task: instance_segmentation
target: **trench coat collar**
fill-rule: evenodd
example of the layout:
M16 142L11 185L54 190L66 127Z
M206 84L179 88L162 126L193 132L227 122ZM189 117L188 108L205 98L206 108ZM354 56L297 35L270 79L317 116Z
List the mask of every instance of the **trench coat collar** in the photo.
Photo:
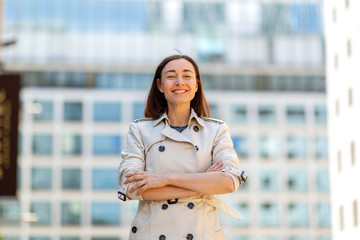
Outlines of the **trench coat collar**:
M197 114L194 110L194 109L191 108L191 111L189 119L189 123L188 126L191 123L192 119L195 119L200 126L204 127L204 120L200 117ZM154 121L153 124L154 127L164 120L168 122L170 125L170 122L167 116L166 112L164 113L163 113L161 117Z

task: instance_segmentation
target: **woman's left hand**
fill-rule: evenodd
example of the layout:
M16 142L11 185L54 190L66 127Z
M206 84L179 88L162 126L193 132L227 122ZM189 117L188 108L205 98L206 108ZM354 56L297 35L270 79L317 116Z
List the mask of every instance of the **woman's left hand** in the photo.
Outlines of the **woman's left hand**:
M163 187L167 185L167 181L166 174L159 174L147 171L138 171L136 172L127 174L125 177L127 178L125 182L123 183L127 184L135 181L139 181L130 189L130 193L134 192L134 191L138 190L137 195L141 195L142 193L148 189L154 188L158 188Z

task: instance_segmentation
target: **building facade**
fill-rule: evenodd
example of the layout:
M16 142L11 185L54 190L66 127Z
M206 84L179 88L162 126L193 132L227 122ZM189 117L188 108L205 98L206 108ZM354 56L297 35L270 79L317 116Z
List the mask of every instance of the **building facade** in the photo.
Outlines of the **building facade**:
M358 1L328 1L325 6L326 34L327 42L326 51L327 67L326 65L328 96L327 98L328 108L330 150L329 153L331 184L332 222L332 231L333 239L360 239L359 208L360 195L359 191L353 191L351 186L358 181L360 168L359 159L360 138L358 121L360 121L360 103L358 98L360 90L360 84L359 80L360 74L358 67L360 56L359 50L360 46L360 18L358 14L360 9L360 5Z
M2 51L6 71L21 71L23 88L21 92L18 199L0 199L0 233L4 239L61 240L72 239L127 239L130 225L136 209L136 202L123 203L117 199L117 171L122 147L126 144L126 135L129 123L134 119L142 117L147 90L151 84L153 71L164 56L180 52L192 56L199 63L206 95L211 107L213 117L225 120L230 126L233 142L242 166L249 173L249 181L235 193L220 197L244 214L242 223L220 215L228 240L330 240L330 213L327 150L327 123L324 68L324 44L322 28L321 1L190 1L60 0L49 1L37 0L9 0L4 2L3 38L17 38L17 45Z

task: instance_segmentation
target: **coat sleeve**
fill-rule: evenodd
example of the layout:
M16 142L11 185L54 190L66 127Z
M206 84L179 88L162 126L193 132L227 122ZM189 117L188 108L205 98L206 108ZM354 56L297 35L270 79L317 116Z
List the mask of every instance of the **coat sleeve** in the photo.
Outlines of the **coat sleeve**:
M229 129L226 123L221 123L215 138L213 149L213 161L214 163L220 160L224 161L223 162L223 166L221 171L229 175L233 180L235 192L240 186L240 182L241 170L238 157L233 147L233 143L230 134Z
M121 153L121 160L120 165L118 171L118 180L120 187L120 192L126 195L127 198L133 200L143 200L141 194L140 196L136 196L137 191L130 193L129 190L138 182L136 181L126 184L124 183L126 179L125 175L132 172L139 171L145 171L145 150L141 135L138 128L134 122L130 124L127 139L127 145Z

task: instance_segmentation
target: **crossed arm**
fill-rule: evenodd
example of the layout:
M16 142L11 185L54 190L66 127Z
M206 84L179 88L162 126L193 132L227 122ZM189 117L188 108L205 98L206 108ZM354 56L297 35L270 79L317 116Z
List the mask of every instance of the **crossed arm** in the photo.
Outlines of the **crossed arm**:
M125 184L127 184L136 181L138 182L130 189L130 193L137 191L137 195L142 195L143 200L164 200L205 195L222 194L234 191L234 186L232 178L228 175L226 173L220 172L223 162L219 161L213 165L204 173L168 173L160 174L147 171L139 171L127 174Z

